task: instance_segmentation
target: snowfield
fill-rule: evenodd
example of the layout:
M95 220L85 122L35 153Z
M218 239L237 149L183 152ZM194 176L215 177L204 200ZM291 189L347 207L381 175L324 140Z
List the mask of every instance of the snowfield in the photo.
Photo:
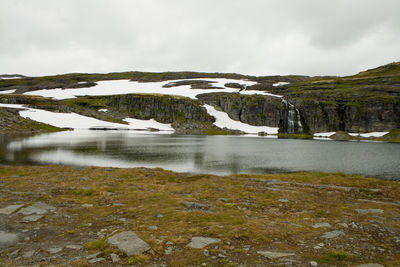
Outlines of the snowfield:
M165 131L174 132L174 129L168 124L159 123L153 119L147 120L142 120L127 118L123 120L129 124L121 124L104 121L74 113L60 113L43 110L24 107L23 105L5 104L0 104L0 107L3 107L25 109L19 112L20 116L24 118L29 118L32 120L52 125L57 127L64 128L82 129L97 128L124 129L122 130L141 130L158 129L161 131Z
M256 84L256 82L243 80L225 79L208 79L202 78L200 79L190 79L172 80L160 82L139 82L127 80L98 81L96 86L90 87L70 89L45 89L24 93L28 95L36 95L53 98L59 100L73 98L80 96L96 96L111 95L134 94L154 94L175 95L196 99L196 96L200 94L217 92L238 93L249 95L253 94L266 95L278 97L282 97L261 91L251 90L242 90L235 88L229 88L225 87L225 83L238 83L246 86L250 86ZM224 89L191 89L191 85L184 85L167 88L164 88L163 85L179 81L189 81L192 80L198 80L213 81L212 86L215 87L221 87Z

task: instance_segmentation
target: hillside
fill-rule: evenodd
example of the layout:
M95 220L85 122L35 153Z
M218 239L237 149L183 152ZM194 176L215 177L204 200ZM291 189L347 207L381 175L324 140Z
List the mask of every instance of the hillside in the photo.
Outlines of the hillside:
M171 123L178 132L187 133L223 133L213 125L213 118L203 119L209 116L202 105L207 104L227 114L230 119L252 126L276 127L281 134L309 134L341 131L354 133L389 132L400 128L400 63L392 63L377 68L361 72L355 75L343 77L312 77L291 75L287 76L267 76L259 77L236 74L183 72L148 73L142 72L133 72L98 74L87 74L79 73L40 77L28 77L18 76L14 79L0 79L0 92L4 92L0 99L0 103L19 104L29 104L34 107L40 104L42 108L59 111L75 112L110 121L119 121L125 116L138 119L148 119L153 118L160 122ZM122 93L119 99L129 99L129 108L114 96L105 96L114 89L112 95L117 95L119 89L113 84L117 82L132 81L119 86ZM126 91L126 86L131 87L136 84L147 89ZM70 94L66 97L55 99L55 91ZM98 112L99 108L113 110L106 115ZM54 98L30 98L36 94ZM185 87L187 93L175 93ZM166 99L163 95L177 95ZM90 98L81 98L90 92ZM80 97L76 98L74 92L79 92ZM199 115L189 116L193 111ZM75 100L63 100L71 97ZM181 96L179 102L176 96ZM227 128L224 130L237 130ZM126 94L136 95L131 97Z

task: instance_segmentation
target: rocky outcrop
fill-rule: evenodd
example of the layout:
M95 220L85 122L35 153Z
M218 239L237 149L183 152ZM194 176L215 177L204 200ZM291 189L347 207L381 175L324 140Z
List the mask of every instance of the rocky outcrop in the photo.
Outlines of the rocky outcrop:
M302 133L307 130L307 127L303 127L303 120L300 111L292 104L282 98L262 95L245 95L226 93L212 93L210 94L203 94L197 96L201 102L211 105L227 113L231 119L256 126L262 126L279 127L279 132L284 133Z
M331 102L311 100L305 100L300 98L290 99L299 110L306 125L313 132L320 132L341 131L361 133L368 132L373 132L390 131L400 127L400 107L399 103L393 102L376 101L360 102Z

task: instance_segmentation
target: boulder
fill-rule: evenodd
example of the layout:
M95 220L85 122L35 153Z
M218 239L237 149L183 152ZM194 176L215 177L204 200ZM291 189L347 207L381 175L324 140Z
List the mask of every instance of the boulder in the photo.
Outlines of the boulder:
M151 249L151 247L144 241L137 236L134 232L130 231L124 231L126 232L121 232L115 235L108 238L107 237L107 242L111 245L112 245L116 247L127 254L129 256L138 255Z

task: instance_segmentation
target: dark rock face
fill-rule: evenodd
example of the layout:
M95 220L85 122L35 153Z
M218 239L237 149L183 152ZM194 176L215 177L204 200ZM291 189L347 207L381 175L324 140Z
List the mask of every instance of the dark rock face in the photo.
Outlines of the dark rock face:
M226 93L212 93L210 94L203 94L197 96L201 102L211 105L227 113L231 119L252 125L259 126L279 127L279 132L284 133L303 133L307 127L303 127L303 124L299 110L295 106L280 98L268 96L256 95L245 95Z
M372 102L354 105L351 103L307 101L300 99L293 99L292 102L300 111L305 124L313 132L345 131L348 132L357 132L361 133L366 132L390 131L400 127L400 111L399 104L394 103L376 102Z
M182 122L189 121L214 122L214 118L207 113L205 108L200 106L196 101L190 99L170 96L140 95L117 95L115 96L110 96L106 97L109 101L109 106L117 109L122 112L126 112L134 118L141 119L148 119L153 118L158 121L164 123Z

